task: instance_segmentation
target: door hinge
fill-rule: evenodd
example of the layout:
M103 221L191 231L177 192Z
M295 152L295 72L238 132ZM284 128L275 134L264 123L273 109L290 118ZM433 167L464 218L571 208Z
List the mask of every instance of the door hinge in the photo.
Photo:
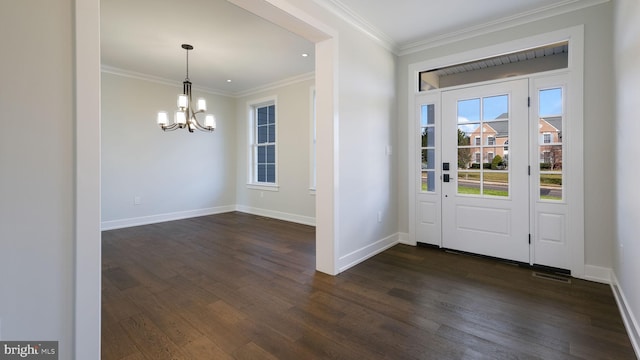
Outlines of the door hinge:
M527 102L528 105L526 106L531 107L531 99L532 98L528 97Z
M528 174L530 177L531 173L531 166L528 166Z
M528 234L528 243L531 244L531 234Z

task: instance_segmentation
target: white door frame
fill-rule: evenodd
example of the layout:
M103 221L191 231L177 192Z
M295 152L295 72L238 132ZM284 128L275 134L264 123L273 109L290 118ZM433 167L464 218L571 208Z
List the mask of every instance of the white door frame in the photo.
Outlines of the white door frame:
M583 92L584 54L584 25L577 26L525 38L437 58L411 64L408 68L408 114L410 114L407 138L408 154L408 189L409 225L408 244L416 245L416 196L415 177L419 169L415 168L417 152L415 117L414 116L417 96L432 92L436 92L441 90L433 90L420 93L417 79L421 71L444 67L536 47L564 41L569 41L568 74L569 81L568 86L573 90L568 94L567 103L567 111L571 113L571 131L574 139L584 139L583 118ZM570 175L571 185L567 187L565 196L570 204L570 209L567 219L568 226L572 231L568 239L568 245L570 249L569 269L574 277L585 279L584 219L584 180L582 176L584 167L583 142L576 141L571 146L567 160L576 166Z

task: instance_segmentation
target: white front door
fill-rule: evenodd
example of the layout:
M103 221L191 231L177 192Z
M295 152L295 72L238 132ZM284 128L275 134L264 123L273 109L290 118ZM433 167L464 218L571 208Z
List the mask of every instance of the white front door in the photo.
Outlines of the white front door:
M442 247L523 262L530 263L529 212L529 142L528 79L523 79L447 91L443 91L441 100L442 114L441 126L442 130L441 186L442 214Z

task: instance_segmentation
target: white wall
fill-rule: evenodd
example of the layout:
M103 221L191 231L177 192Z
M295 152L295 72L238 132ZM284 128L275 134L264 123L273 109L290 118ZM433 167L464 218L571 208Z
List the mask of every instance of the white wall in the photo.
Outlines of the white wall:
M339 266L343 268L367 253L363 250L377 242L388 244L397 239L397 179L396 154L399 146L396 142L395 91L395 57L386 50L361 33L343 26L340 33L339 63L339 188L340 194L339 209L340 219L338 251ZM390 146L391 154L387 155L387 146ZM383 218L378 223L378 212Z
M134 225L233 209L235 204L236 140L235 102L233 98L194 91L194 100L203 96L207 101L208 110L217 117L217 129L212 133L197 131L193 133L181 129L171 132L163 132L156 123L155 117L158 111L163 110L171 114L175 111L176 98L181 89L181 84L177 83L173 86L102 72L102 214L103 228L110 228ZM136 206L133 199L140 196L141 204Z
M280 13L267 6L259 6L254 2L243 0L231 0L259 14L269 14L272 21L286 23L291 31L298 31L316 43L317 62L316 67L324 75L317 78L320 107L318 111L318 146L322 149L317 193L319 208L324 212L316 214L323 226L317 229L317 252L322 260L317 263L322 272L337 273L393 244L398 240L396 155L396 138L395 56L389 51L329 10L331 3L308 0L275 1L270 3L290 13ZM289 14L296 16L315 27L319 32L311 31L295 19L291 19ZM389 144L393 155L388 156L384 153ZM378 223L378 212L382 214Z
M240 210L311 225L315 224L315 194L310 193L310 160L311 98L310 91L314 84L313 78L243 96L236 99L237 148L236 191L236 202ZM247 165L248 159L248 118L249 104L259 100L276 96L277 156L277 175L278 191L270 191L248 187Z
M0 296L0 339L5 340L52 340L60 342L59 359L72 358L73 344L74 290L74 133L73 0L0 2L0 46L4 50L0 60L0 109L2 109L0 137Z
M640 122L638 122L638 99L640 99L640 25L640 3L635 0L616 0L615 5L615 43L613 55L615 60L616 102L615 129L615 169L617 233L614 244L614 272L631 314L635 321L636 332L632 336L636 342L636 351L640 350L640 295L639 281L640 277L640 225L640 188L638 184L640 173L638 158L640 147L637 136L640 132Z
M583 24L585 29L584 121L584 139L585 223L585 262L589 265L611 268L613 264L612 240L615 234L614 188L611 184L615 169L612 155L614 140L613 113L614 107L612 75L613 63L611 55L612 49L612 3L600 5L534 22L508 29L437 47L400 57L397 68L398 73L399 125L399 142L403 143L409 121L407 111L407 73L409 64L485 47L526 37ZM397 150L400 154L399 185L400 192L399 219L400 232L408 232L407 149L402 147Z

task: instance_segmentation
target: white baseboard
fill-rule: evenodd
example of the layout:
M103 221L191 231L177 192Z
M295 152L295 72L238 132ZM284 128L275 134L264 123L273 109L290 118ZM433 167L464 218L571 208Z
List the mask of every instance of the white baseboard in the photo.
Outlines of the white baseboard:
M584 275L583 279L606 284L611 284L612 269L608 268L591 265L586 265L585 263L584 270Z
M415 241L411 241L410 239L410 235L407 233L400 232L399 234L398 232L398 242L402 244L408 245L415 246L417 245Z
M613 270L611 273L611 284L612 290L620 311L626 330L636 354L636 357L640 359L640 325L632 310L629 306L623 291Z
M373 256L378 254L399 243L399 234L397 233L386 238L379 240L374 243L352 252L339 258L338 261L338 273L342 272L360 263Z
M234 210L241 212L261 216L282 220L301 224L305 225L316 226L316 221L315 217L311 217L288 213L265 209L250 207L242 205L236 205Z
M152 224L157 223L210 215L235 211L236 207L235 205L231 205L227 206L224 206L209 208L185 211L161 214L154 215L134 218L106 221L101 222L101 230L111 230L130 227Z

